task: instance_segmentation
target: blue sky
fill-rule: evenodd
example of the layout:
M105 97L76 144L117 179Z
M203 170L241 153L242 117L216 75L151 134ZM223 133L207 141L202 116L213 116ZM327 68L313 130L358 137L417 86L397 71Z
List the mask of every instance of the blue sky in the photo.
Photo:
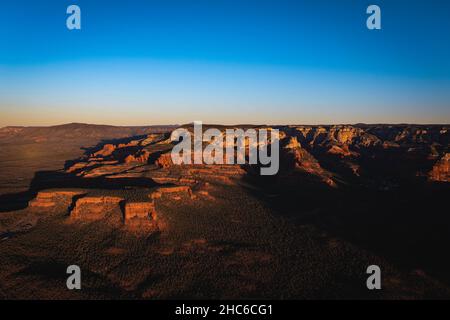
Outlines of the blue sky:
M135 125L190 122L196 120L218 123L328 123L385 122L450 123L450 2L445 0L391 1L330 0L302 1L211 0L83 1L18 1L2 1L0 8L0 125L45 125L72 122L104 123L124 125ZM371 4L380 5L382 14L382 30L370 31L366 28L366 7ZM66 27L66 8L71 4L80 5L82 15L82 30L69 31Z

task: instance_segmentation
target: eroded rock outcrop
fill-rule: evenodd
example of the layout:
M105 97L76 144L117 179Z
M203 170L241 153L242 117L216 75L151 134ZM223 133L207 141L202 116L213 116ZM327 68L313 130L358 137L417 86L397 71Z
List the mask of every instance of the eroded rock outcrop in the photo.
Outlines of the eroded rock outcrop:
M336 145L334 145L330 147L327 152L330 154L337 155L341 157L348 157L354 155L356 155L356 153L350 151L347 145L340 147Z
M70 217L74 219L81 220L99 220L103 219L107 217L108 213L113 210L120 210L120 203L125 200L121 197L109 196L87 196L76 200L73 210L70 213Z
M244 164L194 164L174 165L171 158L172 144L167 133L121 139L116 143L108 143L74 161L67 161L65 176L61 174L62 186L75 189L56 189L40 191L28 205L37 212L63 212L76 221L95 221L114 222L116 226L131 226L134 231L141 228L148 230L163 227L165 214L157 212L156 207L166 201L179 206L191 201L221 201L216 192L217 189L253 183L258 167L248 163L248 149L244 154ZM427 175L430 181L449 182L449 133L448 126L343 125L325 126L281 126L276 128L280 130L280 174L273 179L275 185L289 184L294 187L303 182L312 187L327 185L332 187L354 185L382 190L390 190L398 185L388 182L399 177L406 183ZM236 150L237 142L230 139L227 144ZM245 145L250 144L251 140L245 139ZM254 127L258 130L263 127Z
M429 175L430 180L435 181L446 182L450 182L450 153L446 153L433 167Z
M69 205L75 196L79 196L85 194L85 191L56 190L48 190L44 191L40 191L35 198L29 202L29 207L36 208L52 208L62 204L65 205Z
M358 127L346 125L340 126L319 126L315 127L311 126L300 126L295 128L301 143L307 144L314 146L330 147L334 145L342 146L349 145L362 146L367 147L377 145L381 143L380 139L374 135L367 132L363 129Z
M161 198L164 194L169 195L178 194L180 195L184 195L191 198L191 199L195 198L192 191L191 187L187 186L173 186L171 187L161 187L152 193L151 193L150 197L153 199L157 199Z
M105 144L102 149L92 154L93 157L106 157L111 155L116 149L116 147L112 144Z
M334 187L335 183L332 178L331 174L322 168L317 160L306 150L302 148L296 137L290 137L288 141L284 146L285 156L290 164L294 166L295 169L314 176L318 177L327 184Z
M170 153L164 153L160 155L155 162L155 164L162 168L167 168L173 165L173 164Z
M134 201L125 203L124 210L124 215L125 223L129 223L135 219L152 220L156 220L157 216L154 203L152 202Z
M142 163L147 163L151 153L146 150L143 150L138 152L134 155L128 155L124 160L124 162L128 164L129 163L135 162Z

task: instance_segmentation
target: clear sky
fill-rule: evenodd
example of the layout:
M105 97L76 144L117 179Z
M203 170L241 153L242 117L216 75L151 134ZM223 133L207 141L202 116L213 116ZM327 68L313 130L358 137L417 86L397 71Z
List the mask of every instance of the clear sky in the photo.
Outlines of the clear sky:
M143 0L113 1L91 0L28 0L5 0L0 2L0 125L47 125L74 122L133 125L186 123L196 120L212 123L247 123L298 124L376 122L450 123L450 1L444 0L373 0L316 0L304 1L271 0ZM369 31L366 27L366 7L375 3L381 7L382 30ZM66 8L75 3L81 7L82 30L66 29Z

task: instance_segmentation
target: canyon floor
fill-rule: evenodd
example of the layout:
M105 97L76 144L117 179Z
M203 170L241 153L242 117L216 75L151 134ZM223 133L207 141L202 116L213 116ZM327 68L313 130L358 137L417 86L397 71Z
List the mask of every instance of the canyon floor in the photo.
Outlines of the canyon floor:
M447 255L450 245L450 219L448 215L449 181L449 126L377 125L334 126L280 126L280 171L276 176L264 177L257 174L257 168L247 165L173 165L168 152L173 146L169 138L172 127L118 127L72 124L55 127L39 128L8 127L0 131L0 299L238 299L253 298L300 299L450 299L450 260ZM66 268L75 264L82 269L82 290L68 290ZM382 290L367 290L367 266L379 265L382 272ZM257 130L267 126L250 126Z

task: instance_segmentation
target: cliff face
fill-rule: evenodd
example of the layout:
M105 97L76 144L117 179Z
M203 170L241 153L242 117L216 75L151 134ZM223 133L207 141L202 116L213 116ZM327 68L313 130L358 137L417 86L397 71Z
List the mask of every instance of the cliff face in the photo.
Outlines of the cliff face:
M380 125L334 125L330 126L285 126L273 127L280 130L281 164L280 172L292 170L317 177L326 184L335 187L338 180L345 183L352 179L374 179L388 175L390 179L411 177L429 176L430 181L448 181L448 161L446 155L449 151L450 134L447 126ZM114 174L139 166L155 166L160 169L155 172L157 179L174 179L169 172L181 170L182 179L199 179L214 176L219 180L226 181L228 175L233 175L230 170L221 169L217 166L192 166L192 168L176 169L173 165L170 153L174 144L170 142L170 133L148 134L136 139L129 139L125 142L105 144L84 157L72 162L67 168L67 172L86 177L97 177ZM133 174L129 171L121 177ZM221 132L225 132L225 127L220 127ZM262 126L254 129L265 128L270 128ZM440 159L433 167L435 160Z
M379 145L382 141L376 136L365 131L364 129L353 126L340 125L338 126L299 126L294 128L296 130L301 143L306 143L312 146L321 146L337 144L338 145L348 145L371 146Z
M287 136L284 140L281 141L285 143L281 156L285 158L286 165L302 173L316 177L327 184L334 187L335 183L332 178L332 174L326 170L322 168L318 160L311 155L306 149L302 148L301 144L298 142L297 137L292 137Z
M448 182L450 182L450 153L446 153L440 160L436 162L431 171L429 174L429 179L433 181Z
M158 216L155 202L169 198L173 201L193 201L202 197L213 201L207 186L220 185L224 186L237 185L242 179L258 176L259 171L246 160L244 165L212 164L173 165L170 152L174 145L169 139L170 133L144 135L136 138L122 139L117 143L112 142L100 145L80 158L69 162L59 184L74 188L84 187L88 189L55 189L39 192L34 200L30 201L29 206L44 211L63 204L68 209L71 219L85 221L106 219L111 216L129 226L155 225ZM449 129L445 126L356 126L340 125L336 126L288 126L274 127L280 130L280 170L271 182L271 187L288 185L293 187L318 186L329 188L352 186L388 191L413 182L450 182L449 165ZM118 190L113 193L101 189ZM142 195L137 197L129 192ZM235 140L233 147L238 147Z
M296 137L304 151L296 151L298 158L311 159L307 162L316 168L315 173L319 170L317 165L313 165L310 155L319 161L320 166L342 176L346 171L358 177L371 176L382 177L383 174L388 173L392 179L411 177L429 176L430 181L449 181L447 172L448 163L446 154L449 152L450 134L448 126L389 125L340 125L336 126L291 126L287 128L281 128L287 135ZM433 162L440 158L432 170Z
M156 202L185 201L191 202L199 200L190 186L183 185L167 186L153 188L143 187L122 190L94 189L90 188L82 189L69 188L51 189L38 192L37 197L29 202L29 208L39 216L61 215L61 211L66 213L69 221L87 223L98 221L107 224L124 227L130 230L147 232L163 230L167 225L164 215L160 214L156 207ZM196 192L204 199L205 190L200 190L198 185ZM181 184L192 184L194 181L177 181Z

